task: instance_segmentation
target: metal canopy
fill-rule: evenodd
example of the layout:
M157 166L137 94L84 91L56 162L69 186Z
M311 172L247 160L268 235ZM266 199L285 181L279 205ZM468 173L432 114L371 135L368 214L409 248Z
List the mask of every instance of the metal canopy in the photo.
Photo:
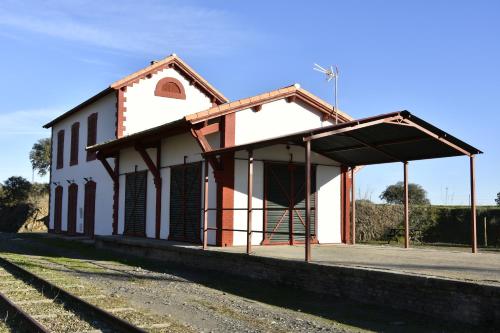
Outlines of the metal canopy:
M406 111L402 111L358 120L298 133L290 135L228 148L216 150L205 153L206 156L223 154L227 152L260 148L281 143L304 145L304 142L311 141L311 150L348 166L354 166L427 159L465 155L469 156L482 153L481 151L456 138Z

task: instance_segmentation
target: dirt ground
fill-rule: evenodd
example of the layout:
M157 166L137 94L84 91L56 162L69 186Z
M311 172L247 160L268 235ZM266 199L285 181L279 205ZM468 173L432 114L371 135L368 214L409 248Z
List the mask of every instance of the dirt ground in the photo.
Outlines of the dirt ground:
M334 298L255 281L236 278L205 271L193 270L157 262L98 251L92 245L28 234L0 234L0 249L4 255L18 257L44 267L76 277L104 291L110 298L118 297L127 301L129 306L163 316L192 332L362 332L367 331L402 332L449 332L472 331L476 328L457 325L382 307L363 305Z

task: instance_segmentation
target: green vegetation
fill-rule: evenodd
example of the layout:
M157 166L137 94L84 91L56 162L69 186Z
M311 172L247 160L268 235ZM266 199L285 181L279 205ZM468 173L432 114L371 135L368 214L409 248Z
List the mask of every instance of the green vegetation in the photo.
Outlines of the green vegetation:
M396 184L387 186L387 188L380 194L379 198L389 204L403 204L404 198L404 182L397 182ZM408 191L409 201L411 204L424 205L429 205L430 203L427 197L427 193L420 184L409 183L408 186Z
M410 229L421 230L424 243L470 244L470 206L446 206L410 205ZM403 228L403 204L376 204L366 200L358 200L356 204L356 226L357 240L362 242L385 241L390 228ZM477 235L479 244L484 245L484 220L486 217L488 246L500 246L500 207L494 206L479 206L477 210Z
M51 142L50 138L44 138L38 140L33 146L29 154L29 158L32 165L33 170L36 170L40 176L44 176L49 172L50 168L50 152Z

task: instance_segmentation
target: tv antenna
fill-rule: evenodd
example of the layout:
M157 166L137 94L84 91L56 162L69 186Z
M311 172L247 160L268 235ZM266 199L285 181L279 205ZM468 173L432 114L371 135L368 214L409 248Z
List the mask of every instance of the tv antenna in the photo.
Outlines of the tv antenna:
M338 103L337 90L339 71L337 66L330 66L330 69L326 69L319 65L315 63L313 69L314 70L318 71L326 75L326 78L327 82L334 80L334 99L333 112L335 115L335 124L339 123L338 122L338 112L337 114L338 107Z

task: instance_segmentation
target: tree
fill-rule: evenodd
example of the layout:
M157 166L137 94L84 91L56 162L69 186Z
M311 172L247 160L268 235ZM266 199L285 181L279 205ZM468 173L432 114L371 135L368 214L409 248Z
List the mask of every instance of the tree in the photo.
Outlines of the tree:
M383 191L379 197L380 199L385 201L390 204L403 204L404 198L404 182L397 182L396 184L387 186L387 188ZM425 205L431 204L427 197L427 193L421 185L417 184L409 183L408 186L408 190L409 200L410 204Z
M495 199L496 204L499 206L500 206L500 191L498 194L497 192L497 197Z
M51 143L50 138L45 138L37 141L33 146L30 152L29 156L32 166L33 170L37 170L39 175L42 176L46 175L48 173L50 166L50 151Z
M29 181L22 177L12 176L5 181L2 187L2 200L5 205L9 206L13 206L17 204L26 202L28 198L32 186Z

